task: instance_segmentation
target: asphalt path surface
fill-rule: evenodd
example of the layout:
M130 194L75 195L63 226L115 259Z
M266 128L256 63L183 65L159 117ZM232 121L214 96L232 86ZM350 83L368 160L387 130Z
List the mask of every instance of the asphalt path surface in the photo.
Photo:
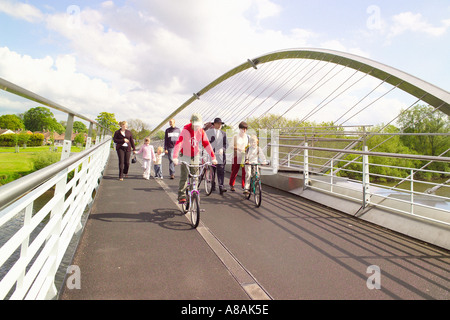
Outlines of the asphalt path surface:
M64 288L60 298L65 300L84 299L231 300L259 299L290 300L330 300L450 299L450 252L357 219L348 215L263 184L263 199L261 207L256 208L252 201L244 198L240 187L221 195L217 191L209 196L201 195L201 225L196 229L192 228L188 219L181 211L176 199L178 186L179 166L174 180L169 179L167 159L163 161L164 180L143 180L141 164L132 164L129 177L122 181L118 180L117 154L113 150L72 265L80 267L81 288ZM240 177L235 185L240 185Z

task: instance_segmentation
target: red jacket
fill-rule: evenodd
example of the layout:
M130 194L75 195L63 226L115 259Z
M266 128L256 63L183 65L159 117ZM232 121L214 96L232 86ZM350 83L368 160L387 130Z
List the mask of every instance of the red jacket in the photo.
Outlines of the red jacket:
M184 126L176 143L173 152L173 159L177 159L180 152L185 156L193 157L199 154L199 143L201 142L203 146L208 153L211 157L211 160L215 160L215 155L211 146L208 137L203 129L194 132L191 122L190 124Z

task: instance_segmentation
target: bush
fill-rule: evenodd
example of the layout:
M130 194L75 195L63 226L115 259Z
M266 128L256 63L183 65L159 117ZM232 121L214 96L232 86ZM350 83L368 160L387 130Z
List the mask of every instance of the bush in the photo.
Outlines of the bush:
M37 154L37 156L33 159L34 169L36 171L48 166L59 161L61 157L62 156L58 153L47 151L49 152L44 152Z
M22 145L25 143L29 146L42 146L44 139L44 135L39 133L33 134L23 133L19 133L21 134L8 134L0 135L0 146L7 147L13 147L17 145L15 144Z

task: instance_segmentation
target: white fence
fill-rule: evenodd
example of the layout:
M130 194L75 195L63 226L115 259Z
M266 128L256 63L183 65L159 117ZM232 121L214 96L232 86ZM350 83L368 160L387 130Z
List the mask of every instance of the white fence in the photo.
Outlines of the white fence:
M80 221L83 214L92 203L94 194L99 184L110 153L111 137L107 136L102 138L96 145L78 154L74 154L68 158L10 183L0 187L0 229L10 223L20 221L21 225L15 233L0 246L0 268L7 271L0 280L0 299L51 299L57 297L57 290L55 284L55 275L72 238L82 227ZM39 210L33 214L33 208L37 199L45 193L53 194L48 202Z

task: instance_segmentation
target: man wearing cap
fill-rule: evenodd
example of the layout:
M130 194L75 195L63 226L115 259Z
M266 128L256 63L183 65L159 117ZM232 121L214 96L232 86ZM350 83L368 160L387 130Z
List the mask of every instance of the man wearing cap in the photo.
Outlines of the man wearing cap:
M211 157L213 164L217 164L216 157L206 134L203 128L203 124L201 114L195 113L191 115L190 123L184 126L180 133L178 140L175 145L173 153L173 163L177 166L180 160L193 164L199 164L200 152L200 142ZM187 188L188 172L186 166L181 166L180 180L178 194L178 199L180 204L186 202L186 197L185 193ZM182 155L180 156L180 151Z
M226 160L227 138L226 133L220 129L224 123L220 118L215 118L213 123L213 127L206 131L207 136L215 154L218 163L214 169L217 177L219 187L219 191L221 195L227 191L224 187L224 177ZM213 181L212 186L213 190L215 190L215 181Z

